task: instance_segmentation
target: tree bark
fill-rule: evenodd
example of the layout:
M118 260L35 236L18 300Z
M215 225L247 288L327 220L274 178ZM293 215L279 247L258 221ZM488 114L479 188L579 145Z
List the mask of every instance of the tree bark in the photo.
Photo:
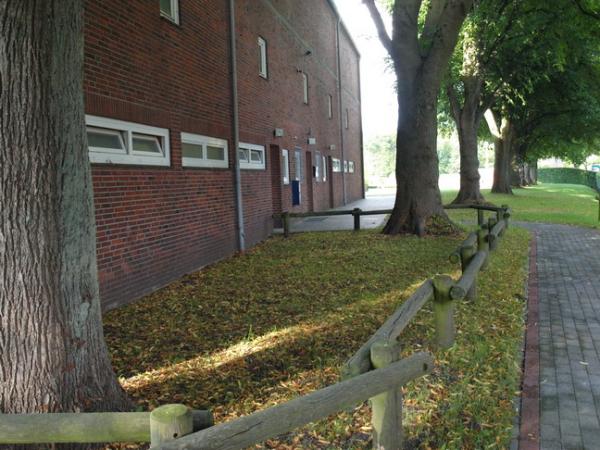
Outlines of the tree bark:
M492 191L493 193L512 194L511 181L511 172L512 150L514 143L514 128L509 119L503 118L500 130L500 134L496 136L494 140L495 154L494 173Z
M83 0L0 0L0 360L0 413L67 412L121 410L129 407L129 402L112 369L102 330L96 260L96 241L91 178L84 122L83 87Z
M399 122L397 132L396 173L397 188L394 208L391 216L384 228L385 234L413 233L421 236L425 234L427 226L427 220L433 216L447 217L442 204L438 182L439 176L437 150L437 96L426 97L417 91L408 103L406 97L401 98L405 105L409 104L414 106L398 111L402 118Z
M453 117L456 123L459 138L460 160L460 189L452 204L477 204L484 203L485 199L481 193L480 186L479 161L478 156L478 131L483 112L479 109L481 89L483 81L480 77L473 76L471 77L463 77L462 81L464 89L464 105L460 105L452 86L448 86L448 95Z
M396 170L397 189L394 209L383 231L387 234L408 233L425 234L429 225L439 223L438 216L445 225L450 223L444 211L438 184L437 129L437 95L452 52L456 44L461 26L472 5L473 0L465 0L448 2L439 0L430 1L421 35L418 26L421 1L395 1L392 7L393 34L390 39L374 0L363 0L372 17L382 44L393 61L397 79L399 112L397 132L397 147Z

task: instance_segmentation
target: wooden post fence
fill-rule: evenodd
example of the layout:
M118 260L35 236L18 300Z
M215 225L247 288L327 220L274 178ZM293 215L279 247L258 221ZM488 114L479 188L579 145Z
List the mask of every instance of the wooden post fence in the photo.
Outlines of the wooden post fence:
M353 406L386 391L397 388L416 378L431 372L434 363L430 354L418 353L409 357L384 367L338 383L278 405L192 434L163 444L161 448L165 450L233 450L244 449L273 437Z
M192 433L193 431L193 418L191 409L181 404L169 404L157 408L150 413L150 422L151 448L157 448L165 443Z
M283 212L281 216L283 225L284 235L285 238L288 238L290 234L290 217L288 212Z
M454 318L455 300L466 299L475 300L478 274L484 268L508 225L510 214L509 207L477 206L479 229L468 237L450 256L451 262L461 262L462 275L456 283L449 275L437 275L431 280L426 280L385 322L342 368L343 381L298 398L226 423L213 426L212 414L208 411L193 411L184 405L175 404L158 407L150 413L0 414L0 444L140 442L151 442L151 448L173 449L235 450L246 448L369 399L372 405L373 445L378 450L397 450L403 447L401 386L432 371L434 365L431 355L421 352L401 360L398 339L401 333L428 301L433 300L435 331L435 343L439 348L446 349L454 345L456 332ZM360 230L360 215L382 214L387 211L362 211L358 208L351 211L336 211L325 213L281 214L285 237L290 235L290 217L301 217L352 214L354 219L354 230ZM497 213L484 223L483 210ZM454 205L448 208L458 209L463 207Z
M102 413L57 413L35 414L0 414L0 444L25 444L64 443L151 442L151 412L104 412ZM191 411L194 432L210 427L214 424L213 417L211 411ZM185 405L179 405L186 409Z
M436 335L436 343L439 347L444 349L449 348L454 344L455 335L454 314L454 303L450 294L450 290L454 285L454 281L449 275L438 275L432 280L434 289L434 302L433 306Z
M377 395L370 399L372 410L373 442L373 448L377 450L384 450L399 449L403 448L402 411L402 397L401 386L396 386L390 390ZM380 340L373 343L371 347L371 361L374 368L377 369L387 367L400 359L400 344L396 341L391 342L383 340Z
M354 231L359 231L361 227L361 212L362 212L360 208L354 208L352 212L353 217L354 221Z

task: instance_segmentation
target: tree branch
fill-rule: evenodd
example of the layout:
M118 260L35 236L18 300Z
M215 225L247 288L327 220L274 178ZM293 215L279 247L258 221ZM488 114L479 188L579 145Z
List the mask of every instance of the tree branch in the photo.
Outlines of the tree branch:
M394 59L394 55L393 44L391 39L385 27L381 14L378 9L376 5L374 0L362 0L363 4L365 4L370 14L378 32L378 36L382 44L387 51L390 56Z
M438 79L441 75L440 67L445 67L456 45L461 27L467 14L471 9L473 4L473 0L446 0L438 26L432 42L431 47L426 57L423 70L423 77L428 78L432 81L432 85L439 85L440 80Z
M591 10L592 9L588 9L582 4L581 0L572 0L572 1L582 14L583 14L596 20L600 20L600 12Z
M502 136L500 131L495 117L494 114L491 109L489 109L485 111L484 116L488 125L490 132L495 138L500 139L501 139Z
M429 49L438 30L443 12L445 8L445 2L439 1L430 2L429 9L427 13L423 30L421 37L423 57L424 55L425 57Z

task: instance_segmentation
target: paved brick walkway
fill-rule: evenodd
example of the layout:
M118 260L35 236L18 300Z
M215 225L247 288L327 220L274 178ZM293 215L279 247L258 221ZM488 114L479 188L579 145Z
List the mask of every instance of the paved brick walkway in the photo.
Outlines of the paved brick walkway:
M539 306L540 383L540 428L541 436L540 449L545 450L566 449L600 450L600 235L597 231L559 225L541 224L527 227L537 232L537 263Z

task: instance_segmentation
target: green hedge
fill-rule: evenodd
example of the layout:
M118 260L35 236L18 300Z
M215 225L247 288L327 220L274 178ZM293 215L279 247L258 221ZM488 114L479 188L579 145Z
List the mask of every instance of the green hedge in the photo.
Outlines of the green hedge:
M600 191L600 173L572 168L546 168L538 170L538 181L545 183L570 184L579 184L588 186L596 190Z

